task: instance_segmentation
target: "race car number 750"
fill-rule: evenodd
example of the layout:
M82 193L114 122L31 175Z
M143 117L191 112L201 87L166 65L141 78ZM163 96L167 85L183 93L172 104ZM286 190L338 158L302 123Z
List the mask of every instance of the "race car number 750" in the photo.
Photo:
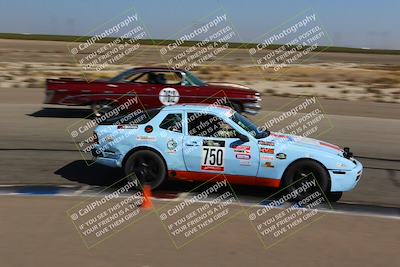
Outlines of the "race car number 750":
M217 171L224 171L224 147L211 147L203 146L202 157L202 163L201 168L202 170Z

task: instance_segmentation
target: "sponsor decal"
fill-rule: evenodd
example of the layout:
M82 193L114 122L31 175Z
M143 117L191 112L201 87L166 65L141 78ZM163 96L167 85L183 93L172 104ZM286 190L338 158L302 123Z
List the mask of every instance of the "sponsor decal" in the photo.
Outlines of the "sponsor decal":
M180 96L178 91L174 88L168 87L162 89L159 94L159 100L162 104L167 106L177 104L179 101Z
M258 141L259 146L260 145L267 146L275 146L275 143L273 142L267 141L263 141L262 140Z
M221 147L225 147L225 141L217 140L203 140L203 146L212 146Z
M270 135L271 137L280 138L286 138L287 140L288 136L282 135L271 133Z
M225 141L217 140L203 140L202 152L201 163L201 170L206 171L210 171L223 172L224 170L224 163L225 145Z
M146 141L155 142L156 140L156 138L152 136L137 136L136 139L138 141Z
M279 159L286 159L287 155L286 157L286 154L282 153L278 153L277 155L276 153L276 158Z
M250 160L251 156L248 154L236 154L236 158L242 160Z
M296 141L293 137L289 136L282 135L276 134L272 134L269 136L279 139L286 139L291 142L295 142Z
M145 132L147 133L151 133L153 131L153 127L151 125L147 125L145 128Z
M138 129L138 125L132 125L126 124L128 125L119 125L118 124L117 129Z
M231 148L235 149L246 150L250 150L250 146L234 146Z
M260 148L260 153L274 154L274 149L270 148Z
M251 153L251 149L250 146L233 146L232 148L234 149L234 153L246 154L250 154Z
M167 143L167 149L168 149L167 153L171 154L175 154L176 152L177 143L174 139L170 139Z
M260 159L264 161L273 161L274 159L274 157L272 156L261 156Z
M274 168L274 166L272 162L265 162L263 165L263 167L270 168Z
M250 154L250 151L242 150L234 150L234 153L239 154Z

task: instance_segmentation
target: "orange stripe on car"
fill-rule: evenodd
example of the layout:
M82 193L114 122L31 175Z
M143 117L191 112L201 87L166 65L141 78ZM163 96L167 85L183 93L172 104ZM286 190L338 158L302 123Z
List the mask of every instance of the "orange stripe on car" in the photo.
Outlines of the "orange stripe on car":
M341 151L340 147L335 145L330 144L325 142L320 142L319 141L320 145L331 148L336 150Z
M174 179L190 181L207 181L216 178L212 181L218 182L216 181L222 181L225 177L229 183L233 184L244 185L262 186L266 187L279 188L280 186L280 179L264 178L260 178L252 176L230 175L219 175L216 177L217 173L203 173L199 172L179 171L169 171L170 178Z

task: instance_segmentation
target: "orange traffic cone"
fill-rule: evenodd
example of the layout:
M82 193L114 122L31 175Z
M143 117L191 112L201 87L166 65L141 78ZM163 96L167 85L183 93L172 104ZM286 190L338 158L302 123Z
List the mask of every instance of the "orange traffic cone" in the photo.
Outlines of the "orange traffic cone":
M153 206L151 198L152 196L151 190L151 186L147 185L144 185L143 188L143 201L141 207L144 209L151 209Z

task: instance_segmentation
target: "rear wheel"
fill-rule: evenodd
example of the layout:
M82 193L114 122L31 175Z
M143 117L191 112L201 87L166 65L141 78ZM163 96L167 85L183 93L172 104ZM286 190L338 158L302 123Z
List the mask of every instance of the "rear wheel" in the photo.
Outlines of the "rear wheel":
M134 152L132 155L131 154L125 163L124 168L125 175L127 175L129 180L133 180L136 176L142 186L145 184L150 185L152 189L159 187L165 179L167 174L167 170L163 160L158 154L152 151L148 150L142 150Z
M323 166L317 162L312 160L304 159L305 160L300 160L291 165L285 172L283 179L283 185L289 193L301 187L305 183L312 186L308 187L305 191L301 192L298 189L298 194L295 198L295 200L300 200L305 198L316 191L320 192L322 191L325 195L329 190L329 180L330 182L329 174ZM312 182L315 178L316 182Z

